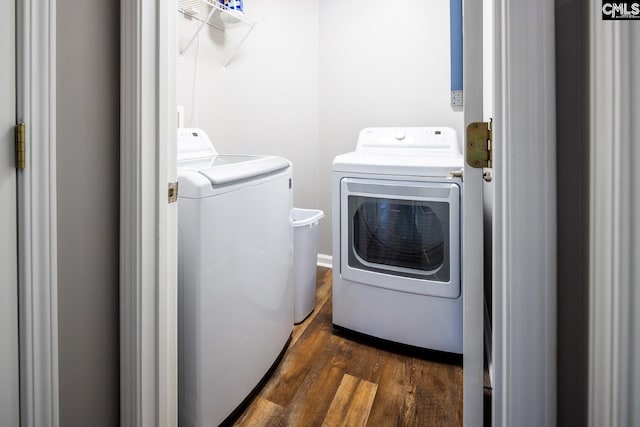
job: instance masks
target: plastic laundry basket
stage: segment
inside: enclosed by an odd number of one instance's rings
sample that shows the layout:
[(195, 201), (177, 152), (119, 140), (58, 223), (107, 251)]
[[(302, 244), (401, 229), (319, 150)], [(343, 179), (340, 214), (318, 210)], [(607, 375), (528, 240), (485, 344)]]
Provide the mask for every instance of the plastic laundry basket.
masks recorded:
[(316, 294), (316, 272), (318, 241), (318, 224), (320, 219), (324, 217), (323, 211), (318, 210), (294, 208), (291, 212), (291, 223), (293, 227), (294, 237), (294, 323), (300, 323), (312, 312), (315, 306)]

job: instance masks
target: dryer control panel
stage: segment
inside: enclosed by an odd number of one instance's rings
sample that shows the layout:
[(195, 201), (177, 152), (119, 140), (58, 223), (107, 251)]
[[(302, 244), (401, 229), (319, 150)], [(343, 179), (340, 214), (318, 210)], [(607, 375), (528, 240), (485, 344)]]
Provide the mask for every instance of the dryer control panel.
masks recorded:
[(451, 151), (458, 153), (460, 152), (456, 133), (454, 129), (447, 127), (374, 127), (363, 129), (359, 135), (356, 151), (365, 151), (369, 149), (375, 150), (381, 148), (402, 148)]

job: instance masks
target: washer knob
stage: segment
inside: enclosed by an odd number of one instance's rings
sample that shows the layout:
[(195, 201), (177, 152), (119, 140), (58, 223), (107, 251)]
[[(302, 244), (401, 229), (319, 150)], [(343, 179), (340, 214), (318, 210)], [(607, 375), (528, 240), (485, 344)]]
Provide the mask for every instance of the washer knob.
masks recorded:
[(400, 131), (395, 134), (395, 138), (399, 141), (404, 140), (406, 136), (404, 132)]

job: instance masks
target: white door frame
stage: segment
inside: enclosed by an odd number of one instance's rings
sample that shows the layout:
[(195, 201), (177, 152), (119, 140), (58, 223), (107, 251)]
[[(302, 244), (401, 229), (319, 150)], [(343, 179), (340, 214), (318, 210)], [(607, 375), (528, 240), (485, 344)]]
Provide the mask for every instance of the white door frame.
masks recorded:
[[(555, 425), (556, 276), (555, 271), (555, 190), (554, 4), (552, 0), (515, 3), (504, 0), (497, 0), (495, 6), (495, 145), (494, 280), (494, 366), (493, 413), (494, 425)], [(175, 390), (171, 390), (175, 369), (173, 357), (165, 344), (170, 343), (173, 318), (163, 316), (163, 309), (174, 309), (167, 298), (173, 292), (162, 286), (174, 272), (159, 269), (160, 262), (172, 260), (166, 240), (171, 220), (167, 219), (164, 188), (169, 168), (163, 153), (170, 143), (173, 129), (171, 91), (175, 77), (171, 70), (176, 48), (167, 48), (175, 41), (175, 3), (170, 1), (153, 3), (143, 0), (130, 2), (122, 0), (122, 78), (123, 86), (122, 207), (123, 365), (123, 424), (174, 421), (161, 415), (167, 411), (172, 414), (176, 405)], [(465, 392), (465, 403), (474, 402), (464, 413), (466, 425), (482, 423), (482, 407), (466, 393), (482, 396), (482, 383), (475, 376)], [(482, 16), (481, 2), (466, 0), (465, 17)], [(465, 361), (465, 368), (481, 365), (482, 351), (477, 359)], [(482, 341), (481, 335), (473, 342), (474, 354)], [(482, 323), (481, 311), (471, 314)], [(160, 349), (157, 357), (149, 353), (154, 348)], [(471, 176), (465, 177), (465, 191)], [(475, 95), (466, 93), (466, 102)], [(478, 120), (483, 118), (480, 104)]]
[[(532, 425), (553, 425), (555, 421), (555, 116), (553, 53), (553, 1), (516, 3), (501, 0), (496, 2), (495, 21), (496, 83), (495, 87), (496, 197), (494, 251), (494, 351), (495, 377), (493, 414), (495, 426), (526, 421)], [(172, 63), (175, 51), (175, 3), (168, 1), (153, 3), (147, 0), (122, 1), (122, 171), (121, 230), (122, 390), (122, 420), (124, 425), (174, 425), (176, 417), (175, 308), (175, 204), (167, 209), (165, 184), (174, 177), (169, 152), (174, 140)], [(58, 424), (57, 331), (55, 96), (55, 1), (35, 4), (33, 0), (19, 2), (18, 119), (27, 122), (27, 169), (19, 174), (20, 257), (21, 411), (22, 425), (54, 426)], [(528, 69), (530, 63), (537, 64), (538, 70)]]
[(171, 1), (121, 0), (121, 173), (120, 294), (121, 364), (121, 425), (126, 426), (177, 426), (177, 203), (168, 204), (168, 182), (176, 179), (175, 160), (176, 117), (175, 108), (175, 39), (176, 3)]
[(0, 135), (0, 207), (0, 405), (1, 423), (18, 427), (20, 418), (19, 377), (18, 301), (17, 240), (17, 174), (14, 161), (13, 132), (16, 118), (15, 79), (16, 68), (15, 51), (16, 34), (15, 29), (15, 0), (8, 0), (4, 10), (0, 17), (0, 55), (3, 59), (0, 64)]
[(18, 172), (19, 307), (20, 335), (20, 407), (22, 426), (58, 426), (58, 418), (57, 246), (56, 231), (56, 1), (39, 2), (34, 0), (17, 1), (17, 121), (26, 123), (26, 169)]
[(496, 0), (494, 17), (495, 83), (494, 160), (495, 198), (493, 228), (493, 359), (494, 368), (492, 416), (494, 426), (553, 426), (556, 422), (556, 225), (555, 97), (554, 0), (519, 2)]
[[(175, 10), (168, 1), (157, 4), (144, 0), (122, 2), (122, 37), (121, 250), (121, 403), (123, 425), (165, 426), (177, 424), (176, 271), (176, 205), (167, 206), (167, 181), (175, 179), (175, 160), (170, 153), (175, 150), (175, 136), (173, 72), (166, 62), (172, 59), (175, 51)], [(18, 3), (17, 16), (18, 67), (17, 120), (26, 122), (27, 168), (18, 173), (20, 350), (20, 414), (22, 426), (59, 426), (57, 300), (56, 177), (56, 1), (40, 2), (25, 0)]]
[(615, 425), (636, 426), (640, 424), (640, 409), (637, 404), (640, 397), (640, 336), (638, 317), (640, 310), (640, 270), (638, 259), (640, 252), (640, 228), (637, 220), (640, 213), (640, 176), (638, 172), (640, 131), (640, 85), (637, 80), (640, 70), (640, 28), (637, 22), (622, 22), (602, 21), (601, 2), (592, 2), (590, 9), (590, 120), (591, 124), (590, 159), (590, 212), (589, 301), (589, 426)]

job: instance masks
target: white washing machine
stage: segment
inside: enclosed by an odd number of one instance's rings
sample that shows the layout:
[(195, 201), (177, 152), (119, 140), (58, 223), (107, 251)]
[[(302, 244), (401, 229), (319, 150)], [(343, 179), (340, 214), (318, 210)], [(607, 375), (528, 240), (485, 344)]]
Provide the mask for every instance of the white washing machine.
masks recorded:
[(454, 129), (441, 127), (416, 128), (366, 128), (360, 132), (355, 152), (337, 156), (333, 163), (332, 181), (333, 261), (333, 322), (335, 326), (391, 341), (423, 348), (462, 354), (461, 203), (462, 179), (450, 176), (463, 168), (463, 160)]
[(284, 158), (273, 156), (250, 156), (218, 155), (204, 132), (199, 129), (179, 129), (178, 145), (179, 209), (179, 247), (178, 251), (179, 321), (179, 425), (184, 426), (218, 425), (230, 416), (255, 388), (274, 364), (288, 342), (293, 326), (293, 308), (292, 229), (289, 219), (292, 207), (291, 164)]

